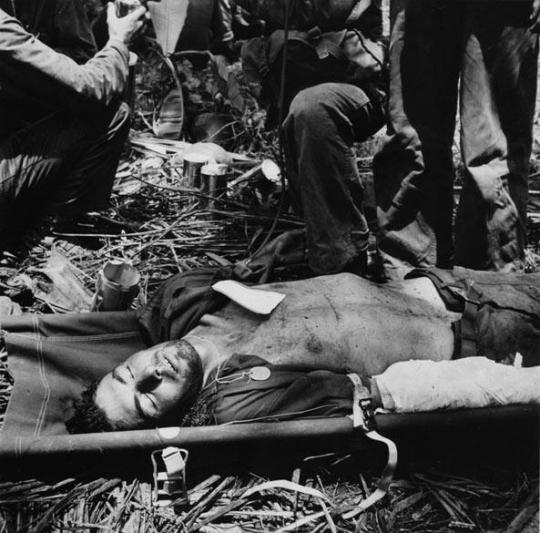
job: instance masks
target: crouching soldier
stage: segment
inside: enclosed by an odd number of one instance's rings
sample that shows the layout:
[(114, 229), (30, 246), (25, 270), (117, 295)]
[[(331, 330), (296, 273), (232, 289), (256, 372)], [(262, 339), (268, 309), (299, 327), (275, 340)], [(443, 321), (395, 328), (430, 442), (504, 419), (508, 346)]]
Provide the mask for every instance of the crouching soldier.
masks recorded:
[(121, 102), (128, 75), (128, 46), (143, 24), (144, 7), (121, 19), (115, 15), (114, 6), (110, 3), (108, 13), (110, 38), (106, 46), (83, 65), (48, 47), (27, 31), (17, 19), (0, 9), (0, 113), (2, 118), (0, 128), (0, 250), (23, 251), (37, 228), (52, 215), (74, 217), (86, 211), (103, 208), (107, 205), (121, 150), (129, 130), (129, 115), (127, 106)]
[[(249, 41), (243, 51), (243, 62), (246, 73), (256, 73), (262, 80), (262, 98), (268, 104), (270, 125), (275, 125), (282, 119), (283, 134), (287, 154), (288, 176), (297, 207), (306, 221), (307, 259), (311, 270), (318, 274), (346, 271), (361, 273), (365, 270), (368, 229), (363, 207), (364, 189), (357, 170), (353, 143), (364, 141), (382, 127), (384, 121), (385, 93), (385, 48), (382, 42), (382, 12), (378, 0), (361, 0), (331, 1), (309, 0), (288, 6), (286, 1), (242, 0), (235, 3), (249, 12), (253, 19), (265, 21), (266, 36)], [(286, 67), (283, 77), (281, 65), (285, 55)]]

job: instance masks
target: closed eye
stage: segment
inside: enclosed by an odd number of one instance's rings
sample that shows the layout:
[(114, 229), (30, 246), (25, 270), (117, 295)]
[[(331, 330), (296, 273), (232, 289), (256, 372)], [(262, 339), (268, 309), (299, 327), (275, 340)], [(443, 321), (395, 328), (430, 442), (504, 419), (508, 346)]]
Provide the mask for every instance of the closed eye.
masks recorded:
[(154, 420), (158, 414), (157, 405), (155, 401), (150, 394), (138, 394), (134, 396), (135, 406), (137, 411), (143, 420)]
[(151, 394), (146, 393), (145, 395), (150, 401), (155, 409), (157, 410), (158, 406), (156, 401), (153, 395)]

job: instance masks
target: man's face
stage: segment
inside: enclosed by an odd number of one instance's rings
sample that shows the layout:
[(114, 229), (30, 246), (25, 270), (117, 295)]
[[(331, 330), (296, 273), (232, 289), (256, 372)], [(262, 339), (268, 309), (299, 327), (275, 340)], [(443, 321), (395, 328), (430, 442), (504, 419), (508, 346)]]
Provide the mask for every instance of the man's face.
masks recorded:
[(107, 417), (113, 424), (120, 422), (123, 427), (137, 428), (153, 422), (158, 423), (174, 411), (179, 404), (187, 385), (187, 364), (182, 355), (183, 343), (167, 342), (133, 354), (127, 360), (105, 376), (98, 385), (95, 395), (95, 404), (104, 411)]

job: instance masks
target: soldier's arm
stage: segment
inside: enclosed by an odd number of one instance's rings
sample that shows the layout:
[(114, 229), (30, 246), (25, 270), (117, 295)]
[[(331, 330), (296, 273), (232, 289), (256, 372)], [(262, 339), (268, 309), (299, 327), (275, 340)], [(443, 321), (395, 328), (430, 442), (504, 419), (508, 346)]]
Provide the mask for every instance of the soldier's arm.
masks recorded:
[(79, 65), (70, 58), (51, 49), (26, 31), (17, 20), (0, 9), (0, 80), (3, 90), (17, 92), (19, 96), (40, 97), (47, 106), (60, 108), (71, 107), (83, 109), (107, 106), (123, 92), (128, 74), (128, 50), (127, 45), (142, 23), (140, 19), (146, 11), (142, 8), (132, 14), (121, 19), (110, 18), (111, 37), (106, 46), (84, 65)]

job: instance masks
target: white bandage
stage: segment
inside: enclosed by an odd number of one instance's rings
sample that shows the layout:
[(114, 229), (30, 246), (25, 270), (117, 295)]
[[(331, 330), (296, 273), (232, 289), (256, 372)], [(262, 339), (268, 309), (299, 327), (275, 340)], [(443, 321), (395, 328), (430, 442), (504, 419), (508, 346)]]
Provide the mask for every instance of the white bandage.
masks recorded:
[(391, 366), (382, 374), (374, 377), (380, 392), (384, 408), (397, 412), (416, 412), (446, 409), (471, 408), (516, 404), (540, 404), (540, 367), (522, 368), (504, 365), (482, 357), (471, 357), (450, 361), (442, 361), (414, 360), (396, 363)]

